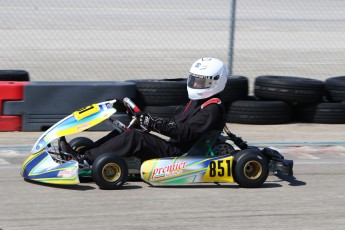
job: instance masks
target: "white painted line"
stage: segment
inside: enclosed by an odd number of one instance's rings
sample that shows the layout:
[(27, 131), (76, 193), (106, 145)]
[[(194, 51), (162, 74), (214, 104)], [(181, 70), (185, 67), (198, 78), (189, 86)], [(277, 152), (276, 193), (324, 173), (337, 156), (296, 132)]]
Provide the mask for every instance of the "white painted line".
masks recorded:
[(340, 156), (345, 157), (345, 153), (338, 153)]
[(315, 161), (311, 162), (294, 162), (294, 165), (321, 165), (319, 164), (328, 165), (343, 165), (345, 164), (345, 160), (344, 162), (326, 162), (318, 161)]
[(7, 149), (9, 150), (0, 150), (0, 157), (14, 157), (22, 155), (21, 153), (20, 155), (18, 151)]
[(288, 159), (290, 157), (286, 157), (286, 155), (288, 155), (292, 157), (290, 158), (297, 159), (295, 158), (300, 159), (306, 159), (319, 160), (320, 158), (313, 155), (307, 153), (288, 151), (284, 152), (284, 151), (279, 152), (285, 157)]
[(9, 165), (10, 163), (4, 159), (0, 158), (0, 165)]
[(21, 165), (15, 165), (11, 164), (9, 165), (0, 165), (0, 171), (4, 169), (21, 169)]
[(310, 159), (317, 160), (321, 158), (317, 157), (316, 157), (310, 154), (305, 153), (301, 153), (300, 156), (303, 156), (299, 158), (302, 159)]

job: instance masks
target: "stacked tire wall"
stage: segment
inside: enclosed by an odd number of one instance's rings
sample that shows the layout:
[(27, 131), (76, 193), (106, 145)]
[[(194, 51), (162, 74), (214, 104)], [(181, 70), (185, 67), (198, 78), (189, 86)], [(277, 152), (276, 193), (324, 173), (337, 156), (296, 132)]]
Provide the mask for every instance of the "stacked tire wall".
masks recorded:
[[(227, 122), (233, 123), (252, 124), (284, 124), (294, 122), (305, 122), (337, 124), (341, 124), (345, 123), (344, 97), (345, 85), (345, 77), (328, 78), (325, 82), (309, 78), (286, 76), (260, 76), (255, 79), (254, 91), (254, 95), (250, 96), (248, 94), (249, 87), (247, 78), (243, 76), (229, 76), (226, 87), (221, 94), (221, 99), (225, 103), (227, 110)], [(136, 101), (144, 112), (150, 113), (154, 116), (169, 118), (182, 109), (189, 99), (188, 98), (186, 87), (187, 79), (173, 79), (153, 80), (147, 79), (134, 81), (137, 87), (137, 96)]]
[[(149, 79), (114, 82), (31, 82), (27, 71), (19, 70), (0, 70), (0, 131), (44, 131), (60, 120), (74, 111), (90, 104), (113, 99), (117, 99), (116, 107), (118, 111), (112, 119), (118, 119), (124, 123), (128, 123), (130, 119), (126, 113), (122, 101), (125, 96), (131, 98), (143, 111), (159, 117), (169, 118), (181, 110), (189, 100), (186, 86), (187, 78), (154, 80)], [(243, 76), (229, 76), (226, 87), (221, 94), (221, 98), (227, 109), (227, 122), (231, 123), (254, 124), (284, 124), (294, 122), (306, 122), (336, 124), (345, 124), (345, 76), (333, 77), (323, 81), (308, 78), (285, 76), (260, 76), (255, 79), (254, 86), (254, 95), (249, 95), (249, 80)], [(105, 124), (101, 124), (90, 129), (99, 131), (111, 129)]]
[(345, 77), (333, 77), (326, 80), (325, 82), (313, 79), (300, 77), (282, 76), (260, 76), (255, 79), (254, 92), (254, 97), (249, 97), (245, 100), (232, 103), (228, 111), (227, 122), (250, 124), (281, 124), (293, 122), (322, 123), (329, 124), (345, 124)]

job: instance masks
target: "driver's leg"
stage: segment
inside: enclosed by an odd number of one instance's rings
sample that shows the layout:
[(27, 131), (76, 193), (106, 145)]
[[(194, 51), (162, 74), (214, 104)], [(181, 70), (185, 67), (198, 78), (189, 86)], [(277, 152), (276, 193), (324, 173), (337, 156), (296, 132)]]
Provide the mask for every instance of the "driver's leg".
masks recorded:
[(103, 137), (96, 141), (95, 142), (93, 148), (96, 148), (103, 144), (109, 140), (119, 135), (121, 133), (117, 130), (115, 129)]
[(112, 153), (119, 156), (126, 157), (130, 157), (135, 156), (145, 160), (156, 158), (171, 156), (177, 156), (183, 154), (181, 150), (170, 143), (154, 135), (147, 133), (135, 130), (131, 130), (123, 133), (108, 140), (104, 143), (97, 147), (86, 151), (85, 154), (86, 160), (91, 163), (100, 155), (104, 153)]

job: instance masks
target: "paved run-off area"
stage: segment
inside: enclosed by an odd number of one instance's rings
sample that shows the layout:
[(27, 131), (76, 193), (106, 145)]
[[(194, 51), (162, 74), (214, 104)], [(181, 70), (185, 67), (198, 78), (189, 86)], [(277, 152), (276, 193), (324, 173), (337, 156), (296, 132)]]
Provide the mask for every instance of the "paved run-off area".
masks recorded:
[[(0, 133), (0, 229), (6, 230), (11, 229), (136, 229), (178, 228), (183, 229), (247, 229), (251, 228), (260, 229), (343, 229), (345, 222), (345, 191), (343, 185), (345, 181), (345, 145), (343, 141), (345, 125), (294, 124), (269, 126), (228, 124), (232, 131), (247, 140), (251, 144), (265, 146), (266, 144), (278, 148), (286, 158), (295, 160), (295, 178), (278, 177), (272, 174), (261, 189), (243, 189), (234, 184), (208, 184), (197, 186), (167, 187), (152, 187), (142, 182), (128, 182), (122, 189), (115, 191), (100, 190), (92, 181), (73, 186), (50, 186), (26, 182), (19, 175), (20, 165), (27, 156), (31, 146), (41, 134), (40, 132), (30, 133), (20, 132)], [(99, 132), (80, 133), (95, 139), (105, 133)]]

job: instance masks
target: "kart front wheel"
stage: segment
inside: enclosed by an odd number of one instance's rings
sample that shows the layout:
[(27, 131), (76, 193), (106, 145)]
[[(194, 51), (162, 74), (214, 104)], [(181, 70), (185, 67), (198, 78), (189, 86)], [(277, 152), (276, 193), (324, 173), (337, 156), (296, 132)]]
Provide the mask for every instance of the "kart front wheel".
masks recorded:
[(92, 148), (94, 146), (94, 142), (90, 139), (85, 137), (77, 137), (73, 139), (69, 142), (69, 143), (72, 148), (77, 152), (83, 154), (84, 154), (85, 151)]
[(269, 172), (269, 167), (267, 159), (263, 155), (259, 150), (253, 149), (247, 149), (238, 152), (235, 156), (233, 172), (235, 181), (242, 187), (249, 188), (256, 188), (261, 186), (266, 180), (268, 176)]
[(99, 187), (100, 189), (111, 190), (120, 188), (127, 180), (128, 174), (128, 168), (126, 163), (124, 159), (118, 156), (112, 154), (106, 153), (108, 154), (103, 154), (96, 158), (92, 165), (92, 176), (95, 182)]

